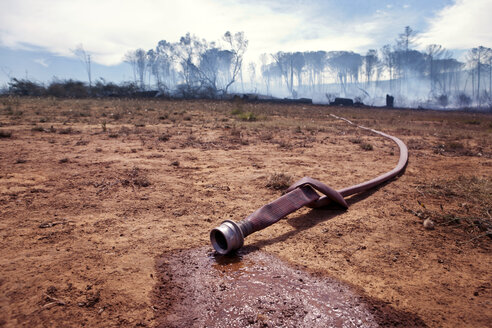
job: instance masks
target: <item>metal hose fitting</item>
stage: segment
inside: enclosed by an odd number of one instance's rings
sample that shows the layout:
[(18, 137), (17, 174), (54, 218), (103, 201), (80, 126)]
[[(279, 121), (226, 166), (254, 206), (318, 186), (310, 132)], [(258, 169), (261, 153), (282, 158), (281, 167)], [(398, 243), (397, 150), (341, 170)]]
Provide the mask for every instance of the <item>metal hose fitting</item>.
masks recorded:
[(215, 250), (220, 254), (227, 254), (242, 247), (244, 243), (244, 238), (245, 236), (239, 225), (235, 222), (231, 220), (225, 220), (219, 227), (215, 228), (210, 232), (210, 236), (211, 242)]

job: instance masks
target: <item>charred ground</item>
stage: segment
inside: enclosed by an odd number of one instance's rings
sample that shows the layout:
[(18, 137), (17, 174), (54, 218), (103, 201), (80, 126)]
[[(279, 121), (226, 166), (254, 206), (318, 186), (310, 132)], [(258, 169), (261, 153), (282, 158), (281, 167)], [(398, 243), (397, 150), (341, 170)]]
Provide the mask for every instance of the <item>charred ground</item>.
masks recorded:
[[(337, 189), (371, 178), (392, 168), (398, 159), (397, 145), (328, 117), (328, 113), (344, 116), (356, 122), (394, 135), (406, 142), (410, 150), (410, 161), (404, 175), (372, 192), (350, 198), (350, 209), (345, 212), (334, 209), (302, 210), (247, 239), (247, 245), (276, 256), (300, 268), (348, 283), (367, 297), (404, 313), (410, 313), (429, 326), (486, 327), (492, 319), (491, 230), (492, 116), (477, 113), (323, 107), (306, 105), (245, 104), (240, 102), (121, 100), (75, 100), (2, 98), (0, 105), (0, 227), (2, 252), (0, 278), (0, 326), (151, 326), (157, 324), (161, 312), (153, 300), (160, 281), (156, 274), (161, 256), (177, 250), (208, 246), (208, 231), (225, 219), (241, 219), (265, 203), (276, 198), (287, 183), (307, 175), (318, 179)], [(422, 222), (428, 218), (436, 223), (434, 231), (425, 229)]]

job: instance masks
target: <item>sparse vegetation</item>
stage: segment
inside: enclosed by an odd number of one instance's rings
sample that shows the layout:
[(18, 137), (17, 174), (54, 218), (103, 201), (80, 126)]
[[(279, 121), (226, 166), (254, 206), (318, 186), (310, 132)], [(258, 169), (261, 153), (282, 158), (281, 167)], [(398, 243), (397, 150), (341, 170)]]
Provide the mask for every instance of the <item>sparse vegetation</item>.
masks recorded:
[[(436, 180), (428, 184), (421, 184), (418, 188), (423, 195), (427, 195), (437, 200), (440, 204), (440, 208), (435, 210), (429, 208), (424, 204), (419, 202), (420, 206), (418, 210), (411, 212), (422, 219), (431, 218), (437, 225), (452, 226), (461, 226), (466, 232), (473, 233), (475, 229), (479, 232), (486, 232), (483, 236), (487, 235), (492, 238), (492, 199), (490, 196), (492, 189), (492, 183), (489, 179), (479, 178), (475, 176), (460, 176), (455, 179), (440, 180)], [(450, 199), (459, 204), (457, 208), (447, 208)]]
[(477, 154), (479, 152), (475, 152), (471, 149), (466, 146), (461, 142), (460, 141), (456, 141), (448, 140), (443, 143), (438, 145), (434, 147), (434, 153), (444, 155), (468, 156), (473, 156)]
[(231, 111), (232, 116), (233, 115), (239, 120), (244, 121), (248, 121), (250, 122), (255, 121), (258, 119), (257, 115), (250, 111), (246, 111), (245, 113), (242, 109), (237, 109), (237, 108)]
[(158, 138), (158, 140), (164, 142), (169, 141), (169, 140), (171, 137), (171, 135), (167, 133), (165, 133), (161, 134)]
[(272, 173), (268, 178), (267, 182), (265, 186), (270, 189), (279, 190), (284, 190), (288, 188), (293, 182), (293, 181), (292, 177), (286, 174), (282, 173)]
[(367, 143), (361, 143), (360, 146), (360, 148), (366, 151), (371, 151), (373, 150), (373, 146), (371, 144)]
[(71, 128), (73, 127), (69, 127), (62, 129), (58, 130), (58, 134), (71, 134), (78, 133)]
[(31, 127), (31, 131), (36, 132), (43, 132), (46, 130), (41, 126), (36, 126), (32, 128)]
[(238, 115), (237, 114), (238, 119), (242, 120), (243, 121), (247, 121), (251, 122), (252, 121), (256, 121), (257, 119), (257, 115), (252, 112), (245, 112)]

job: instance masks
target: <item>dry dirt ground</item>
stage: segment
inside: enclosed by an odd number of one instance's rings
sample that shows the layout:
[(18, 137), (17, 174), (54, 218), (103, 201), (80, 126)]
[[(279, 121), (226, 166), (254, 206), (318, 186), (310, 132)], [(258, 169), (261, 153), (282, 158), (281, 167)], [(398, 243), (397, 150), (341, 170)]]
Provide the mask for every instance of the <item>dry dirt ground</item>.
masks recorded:
[[(205, 101), (70, 100), (0, 98), (0, 327), (115, 327), (154, 326), (168, 322), (169, 311), (161, 307), (160, 294), (175, 290), (163, 287), (162, 258), (197, 248), (210, 251), (208, 232), (225, 219), (239, 220), (279, 196), (287, 183), (308, 175), (338, 189), (367, 180), (392, 168), (398, 160), (398, 149), (393, 142), (329, 117), (329, 112), (401, 138), (409, 146), (410, 158), (405, 174), (376, 190), (350, 198), (347, 212), (334, 208), (317, 210), (303, 209), (245, 240), (247, 247), (298, 269), (348, 285), (362, 296), (401, 314), (411, 315), (422, 327), (491, 327), (492, 317), (492, 196), (492, 116), (486, 114), (266, 104)], [(249, 323), (253, 326), (271, 326), (267, 313)], [(434, 221), (434, 229), (424, 229), (423, 222), (427, 219)]]

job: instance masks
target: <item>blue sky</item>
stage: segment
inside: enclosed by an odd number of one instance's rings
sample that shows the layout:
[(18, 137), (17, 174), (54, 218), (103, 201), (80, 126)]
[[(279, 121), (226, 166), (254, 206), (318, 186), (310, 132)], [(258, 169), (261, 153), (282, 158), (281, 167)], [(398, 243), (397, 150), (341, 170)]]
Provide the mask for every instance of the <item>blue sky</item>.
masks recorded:
[(81, 44), (90, 52), (96, 65), (94, 71), (95, 75), (115, 80), (130, 79), (130, 71), (125, 71), (122, 59), (126, 51), (138, 48), (151, 49), (163, 38), (173, 43), (188, 31), (210, 41), (219, 40), (225, 31), (244, 31), (250, 42), (246, 60), (255, 61), (261, 53), (301, 50), (351, 50), (363, 53), (372, 48), (378, 49), (384, 44), (393, 43), (398, 34), (408, 25), (418, 32), (420, 37), (417, 46), (422, 48), (431, 43), (438, 43), (458, 53), (477, 45), (492, 46), (492, 21), (489, 17), (492, 10), (492, 0), (417, 0), (399, 1), (365, 0), (342, 1), (298, 0), (277, 1), (267, 0), (142, 0), (136, 1), (116, 0), (0, 0), (0, 81), (5, 81), (10, 76), (24, 77), (26, 69), (28, 75), (39, 80), (47, 80), (53, 76), (83, 78), (84, 72), (81, 64), (77, 62), (70, 50)]

